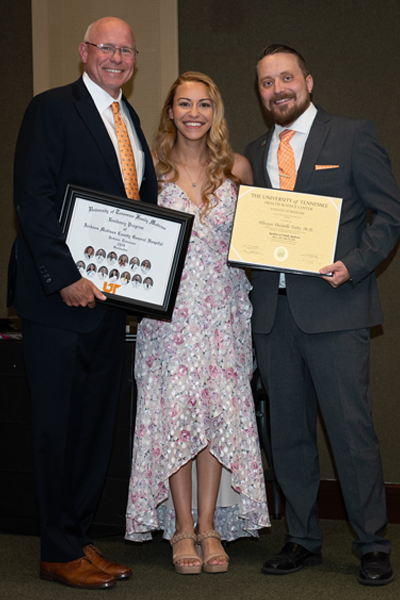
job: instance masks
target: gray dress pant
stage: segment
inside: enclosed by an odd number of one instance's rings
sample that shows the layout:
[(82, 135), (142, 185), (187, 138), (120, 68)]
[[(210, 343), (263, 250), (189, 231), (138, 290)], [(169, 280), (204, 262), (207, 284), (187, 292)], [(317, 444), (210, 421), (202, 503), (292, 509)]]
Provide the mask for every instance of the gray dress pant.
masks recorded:
[(271, 436), (272, 450), (276, 476), (286, 498), (286, 515), (289, 532), (286, 540), (298, 543), (313, 552), (320, 552), (323, 536), (318, 525), (317, 495), (319, 490), (320, 476), (316, 431), (318, 403), (320, 408), (329, 437), (349, 518), (356, 535), (352, 548), (359, 556), (374, 551), (390, 552), (391, 544), (382, 537), (387, 524), (384, 482), (379, 447), (371, 416), (372, 400), (369, 386), (370, 336), (369, 329), (363, 329), (312, 334), (306, 334), (299, 329), (292, 318), (287, 297), (279, 296), (274, 325), (270, 334), (254, 334), (257, 360), (262, 380), (270, 400)]

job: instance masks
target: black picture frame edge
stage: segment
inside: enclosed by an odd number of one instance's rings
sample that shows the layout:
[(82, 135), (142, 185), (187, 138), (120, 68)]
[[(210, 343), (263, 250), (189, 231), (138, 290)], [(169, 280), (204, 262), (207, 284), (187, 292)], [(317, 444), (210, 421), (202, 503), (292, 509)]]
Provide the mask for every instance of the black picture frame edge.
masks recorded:
[(107, 298), (107, 304), (126, 310), (130, 314), (163, 320), (170, 320), (173, 312), (182, 272), (184, 265), (194, 219), (194, 215), (140, 201), (133, 205), (130, 199), (79, 186), (69, 183), (66, 187), (59, 217), (60, 226), (65, 236), (68, 231), (68, 227), (73, 211), (74, 203), (77, 197), (94, 201), (100, 204), (110, 205), (119, 208), (137, 212), (149, 216), (153, 216), (167, 220), (177, 222), (181, 225), (178, 237), (176, 249), (170, 271), (170, 275), (164, 297), (164, 303), (160, 305), (139, 300), (127, 299), (123, 300), (109, 293), (102, 291)]

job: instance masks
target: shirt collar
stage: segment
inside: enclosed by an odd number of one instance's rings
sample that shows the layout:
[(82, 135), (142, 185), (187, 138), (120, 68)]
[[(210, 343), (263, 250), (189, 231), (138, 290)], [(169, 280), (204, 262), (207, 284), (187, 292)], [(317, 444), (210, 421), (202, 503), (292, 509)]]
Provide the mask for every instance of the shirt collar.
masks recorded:
[(318, 111), (314, 104), (310, 102), (310, 105), (302, 115), (289, 127), (283, 127), (275, 124), (275, 135), (279, 136), (282, 130), (289, 129), (301, 133), (308, 134), (310, 130), (316, 115)]
[(92, 97), (98, 111), (101, 115), (107, 108), (109, 108), (113, 102), (118, 101), (121, 105), (122, 91), (120, 88), (119, 93), (117, 100), (110, 95), (90, 78), (85, 71), (83, 74), (83, 81), (89, 92)]

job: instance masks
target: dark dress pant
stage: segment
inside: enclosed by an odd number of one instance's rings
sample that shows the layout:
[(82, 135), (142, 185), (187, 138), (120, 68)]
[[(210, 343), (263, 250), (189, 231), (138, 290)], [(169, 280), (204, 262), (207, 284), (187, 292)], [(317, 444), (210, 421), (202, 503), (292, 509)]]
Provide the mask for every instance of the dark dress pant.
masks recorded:
[(286, 498), (286, 515), (288, 526), (287, 541), (298, 543), (313, 552), (320, 552), (323, 535), (318, 525), (317, 497), (320, 483), (320, 475), (317, 442), (317, 408), (319, 404), (331, 445), (349, 518), (356, 535), (352, 548), (359, 556), (374, 551), (390, 552), (391, 544), (382, 537), (387, 523), (385, 493), (379, 446), (371, 418), (372, 399), (369, 386), (370, 332), (366, 329), (310, 334), (303, 333), (293, 321), (287, 296), (279, 296), (273, 330), (268, 334), (255, 334), (256, 357), (262, 380), (270, 400), (271, 440), (274, 465), (277, 479)]
[(107, 309), (105, 317), (97, 329), (87, 334), (48, 326), (29, 321), (23, 320), (23, 347), (32, 405), (32, 432), (35, 482), (40, 521), (41, 543), (41, 559), (50, 562), (68, 562), (83, 556), (82, 547), (90, 541), (87, 535), (102, 491), (112, 446), (121, 375), (124, 359), (126, 313), (117, 309)]

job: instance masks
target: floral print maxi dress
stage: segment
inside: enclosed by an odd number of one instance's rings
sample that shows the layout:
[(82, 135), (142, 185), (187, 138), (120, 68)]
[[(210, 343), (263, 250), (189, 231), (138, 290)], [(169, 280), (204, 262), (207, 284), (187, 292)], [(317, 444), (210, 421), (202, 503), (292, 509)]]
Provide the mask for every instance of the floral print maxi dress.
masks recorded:
[(218, 201), (201, 224), (198, 209), (175, 183), (165, 182), (158, 199), (158, 205), (195, 214), (195, 220), (172, 320), (166, 321), (143, 319), (138, 328), (135, 368), (138, 395), (132, 469), (128, 496), (126, 540), (139, 541), (151, 539), (150, 530), (164, 529), (164, 537), (170, 540), (175, 530), (175, 512), (164, 504), (169, 495), (169, 477), (210, 443), (210, 451), (231, 474), (231, 487), (238, 493), (236, 506), (217, 507), (214, 518), (216, 528), (224, 539), (231, 540), (244, 536), (257, 536), (257, 529), (270, 525), (250, 381), (252, 373), (251, 320), (252, 309), (248, 296), (251, 287), (243, 270), (226, 266), (227, 253), (237, 195), (236, 187), (227, 179), (214, 193)]

